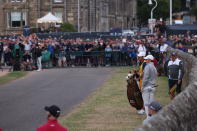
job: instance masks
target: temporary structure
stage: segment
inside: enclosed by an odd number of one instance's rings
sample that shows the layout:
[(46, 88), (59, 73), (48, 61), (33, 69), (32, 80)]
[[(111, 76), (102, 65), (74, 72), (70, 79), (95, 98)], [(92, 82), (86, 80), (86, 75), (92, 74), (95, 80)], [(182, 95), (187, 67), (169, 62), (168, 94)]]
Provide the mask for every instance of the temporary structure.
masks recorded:
[(49, 13), (41, 18), (40, 17), (37, 21), (37, 23), (62, 23), (62, 20), (59, 18), (55, 16), (50, 12)]

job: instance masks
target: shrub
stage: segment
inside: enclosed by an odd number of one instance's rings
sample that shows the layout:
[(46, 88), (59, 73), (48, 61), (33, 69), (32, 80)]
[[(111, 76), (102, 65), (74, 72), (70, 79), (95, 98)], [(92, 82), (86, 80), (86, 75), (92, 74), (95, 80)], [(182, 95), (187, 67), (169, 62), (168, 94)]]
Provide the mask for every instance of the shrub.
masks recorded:
[(60, 28), (62, 32), (77, 32), (77, 31), (74, 26), (70, 23), (68, 22), (64, 22), (66, 23), (61, 24)]

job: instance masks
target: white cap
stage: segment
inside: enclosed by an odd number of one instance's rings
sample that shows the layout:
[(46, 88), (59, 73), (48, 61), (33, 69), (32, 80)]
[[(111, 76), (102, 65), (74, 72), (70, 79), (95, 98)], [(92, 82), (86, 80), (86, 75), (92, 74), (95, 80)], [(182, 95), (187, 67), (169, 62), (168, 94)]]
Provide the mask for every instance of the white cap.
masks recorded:
[(139, 52), (138, 57), (145, 57), (145, 52)]
[(154, 60), (154, 57), (152, 55), (148, 55), (144, 58), (146, 60), (151, 59), (149, 60)]

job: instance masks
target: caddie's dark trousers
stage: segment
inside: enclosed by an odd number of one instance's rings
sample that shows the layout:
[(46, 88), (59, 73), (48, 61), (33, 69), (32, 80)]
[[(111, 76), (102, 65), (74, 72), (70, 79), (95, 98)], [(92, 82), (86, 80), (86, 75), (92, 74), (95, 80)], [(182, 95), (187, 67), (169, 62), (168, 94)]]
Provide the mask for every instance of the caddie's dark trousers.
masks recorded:
[(169, 87), (169, 92), (171, 88), (176, 84), (177, 84), (176, 92), (178, 95), (181, 91), (182, 80), (178, 85), (178, 80), (173, 80), (169, 79), (168, 81)]

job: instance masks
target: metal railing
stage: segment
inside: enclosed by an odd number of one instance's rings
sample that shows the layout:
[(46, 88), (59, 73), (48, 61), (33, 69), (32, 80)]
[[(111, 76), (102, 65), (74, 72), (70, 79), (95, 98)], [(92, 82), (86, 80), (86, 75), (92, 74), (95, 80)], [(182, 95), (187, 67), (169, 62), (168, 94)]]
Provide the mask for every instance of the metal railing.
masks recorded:
[(132, 51), (134, 52), (113, 51), (109, 52), (101, 51), (72, 51), (70, 52), (65, 52), (65, 55), (66, 61), (68, 65), (83, 66), (89, 65), (94, 66), (126, 66), (135, 64), (137, 60), (136, 52)]
[[(47, 52), (49, 52), (47, 54), (45, 50), (45, 53), (42, 53), (42, 64), (43, 68), (63, 67), (71, 67), (75, 66), (84, 67), (89, 67), (108, 66), (129, 66), (136, 65), (137, 61), (137, 59), (136, 52), (134, 51), (112, 51), (108, 52), (104, 51), (77, 51), (59, 52), (51, 54), (48, 50)], [(23, 58), (24, 52), (20, 52), (18, 56), (14, 55), (14, 52), (12, 52), (13, 56), (14, 57), (8, 58), (5, 59), (3, 56), (3, 63), (0, 64), (4, 65), (17, 66), (20, 71), (20, 67), (23, 66), (24, 62)], [(31, 64), (28, 64), (32, 66), (31, 68), (36, 68), (37, 64), (37, 59), (35, 56), (35, 54), (30, 53), (31, 57), (32, 57)]]

